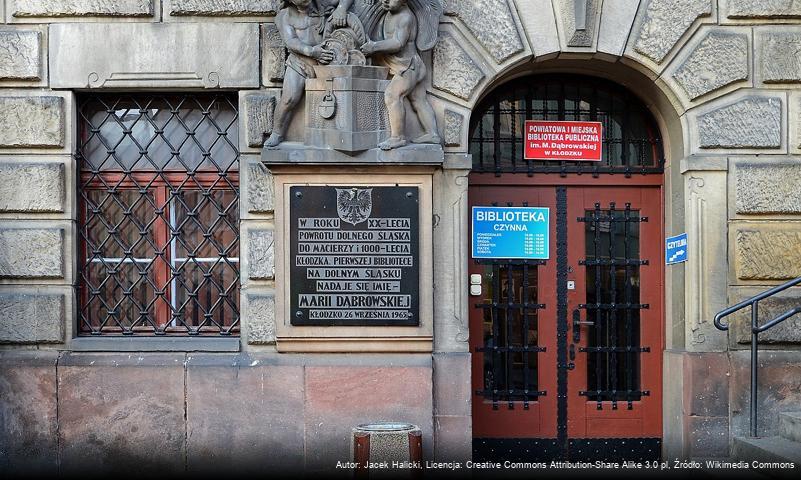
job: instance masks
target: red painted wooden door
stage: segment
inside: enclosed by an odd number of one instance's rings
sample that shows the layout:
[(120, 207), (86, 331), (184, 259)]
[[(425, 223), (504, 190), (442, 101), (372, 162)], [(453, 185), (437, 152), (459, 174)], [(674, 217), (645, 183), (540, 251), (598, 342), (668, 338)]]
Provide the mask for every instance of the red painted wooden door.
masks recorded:
[(662, 434), (662, 352), (664, 347), (662, 190), (659, 179), (642, 179), (621, 185), (595, 179), (562, 179), (562, 185), (550, 185), (532, 180), (490, 179), (484, 183), (471, 176), (469, 206), (529, 206), (550, 208), (549, 258), (543, 261), (499, 259), (470, 261), (470, 274), (481, 276), (481, 294), (471, 296), (470, 345), (472, 353), (473, 429), (474, 438), (553, 439), (558, 448), (569, 450), (574, 439), (629, 438), (660, 438)]

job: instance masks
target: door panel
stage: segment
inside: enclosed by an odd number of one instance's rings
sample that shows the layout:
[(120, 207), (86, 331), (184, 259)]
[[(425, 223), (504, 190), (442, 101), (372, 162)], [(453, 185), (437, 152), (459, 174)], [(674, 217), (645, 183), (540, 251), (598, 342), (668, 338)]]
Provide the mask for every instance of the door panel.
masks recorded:
[[(473, 376), (473, 429), (475, 438), (555, 438), (565, 454), (571, 445), (585, 445), (584, 439), (611, 438), (661, 438), (661, 354), (663, 347), (662, 195), (660, 186), (578, 186), (564, 181), (565, 187), (495, 185), (470, 186), (469, 197), (470, 206), (534, 206), (551, 208), (549, 259), (544, 261), (496, 260), (482, 262), (470, 261), (470, 274), (482, 274), (482, 295), (471, 297), (470, 330)], [(558, 212), (566, 227), (565, 245), (558, 245), (557, 224)], [(575, 289), (557, 288), (557, 277), (573, 282)], [(566, 194), (566, 205), (557, 205), (557, 189)], [(564, 399), (557, 396), (558, 385), (567, 385)], [(559, 363), (557, 353), (561, 347), (564, 361)], [(557, 263), (564, 267), (558, 276)], [(558, 263), (557, 254), (566, 256)]]
[(568, 293), (571, 314), (568, 339), (576, 351), (575, 368), (568, 373), (568, 436), (572, 438), (612, 438), (661, 437), (661, 353), (663, 349), (662, 294), (662, 256), (661, 199), (660, 188), (601, 188), (577, 187), (568, 189), (568, 262), (577, 287)]
[[(470, 261), (469, 273), (482, 275), (482, 295), (470, 297), (470, 347), (472, 352), (473, 390), (473, 428), (475, 436), (499, 438), (552, 438), (556, 436), (556, 397), (555, 346), (538, 351), (543, 339), (556, 337), (555, 305), (552, 300), (555, 296), (553, 282), (549, 281), (555, 274), (553, 256), (554, 231), (551, 225), (551, 259), (543, 261), (498, 260), (494, 261)], [(470, 189), (469, 198), (471, 205), (536, 206), (554, 208), (553, 188), (512, 189), (501, 187)], [(520, 349), (523, 331), (527, 332), (527, 346), (536, 350), (531, 352), (507, 352), (505, 348)], [(518, 380), (510, 396), (507, 377)]]

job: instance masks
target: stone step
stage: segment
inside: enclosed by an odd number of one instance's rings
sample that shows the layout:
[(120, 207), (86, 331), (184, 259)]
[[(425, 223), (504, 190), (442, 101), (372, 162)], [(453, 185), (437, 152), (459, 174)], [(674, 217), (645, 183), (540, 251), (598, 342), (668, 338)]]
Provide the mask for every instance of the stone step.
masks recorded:
[(801, 412), (785, 412), (779, 414), (779, 432), (780, 436), (792, 441), (801, 443)]
[(796, 475), (798, 474), (797, 468), (801, 463), (801, 443), (792, 441), (779, 436), (774, 436), (770, 437), (753, 438), (747, 437), (734, 437), (733, 442), (733, 449), (732, 456), (735, 460), (767, 462), (793, 462), (796, 466), (796, 470), (791, 470), (777, 471), (777, 473), (784, 472), (791, 472)]

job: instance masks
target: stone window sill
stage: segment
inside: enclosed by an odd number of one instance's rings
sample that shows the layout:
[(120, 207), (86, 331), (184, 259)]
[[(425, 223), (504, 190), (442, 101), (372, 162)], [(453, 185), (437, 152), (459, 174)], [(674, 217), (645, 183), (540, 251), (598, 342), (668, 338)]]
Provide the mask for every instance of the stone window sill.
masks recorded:
[(124, 337), (78, 337), (72, 339), (68, 348), (73, 351), (96, 352), (220, 352), (240, 352), (240, 337), (224, 338), (197, 338), (175, 337), (168, 338)]

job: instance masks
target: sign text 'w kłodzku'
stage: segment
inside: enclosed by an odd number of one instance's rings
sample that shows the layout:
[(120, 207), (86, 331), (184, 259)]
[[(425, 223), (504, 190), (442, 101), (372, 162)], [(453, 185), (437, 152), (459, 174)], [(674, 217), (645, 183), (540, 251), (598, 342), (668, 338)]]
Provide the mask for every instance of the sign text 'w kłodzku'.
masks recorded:
[(524, 158), (530, 160), (583, 161), (602, 161), (602, 124), (598, 122), (560, 121), (543, 121), (527, 120), (525, 123)]

